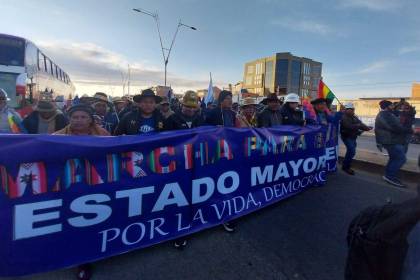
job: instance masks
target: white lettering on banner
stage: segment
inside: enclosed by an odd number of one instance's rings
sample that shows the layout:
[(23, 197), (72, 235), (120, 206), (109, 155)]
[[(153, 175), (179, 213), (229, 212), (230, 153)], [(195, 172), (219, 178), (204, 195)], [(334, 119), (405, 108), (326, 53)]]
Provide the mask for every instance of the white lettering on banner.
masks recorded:
[[(62, 224), (58, 223), (46, 226), (38, 227), (34, 227), (34, 224), (38, 222), (42, 222), (54, 220), (60, 218), (60, 211), (53, 211), (45, 212), (45, 210), (62, 206), (62, 199), (58, 199), (56, 200), (51, 200), (39, 202), (16, 205), (14, 209), (14, 240), (28, 238), (45, 235), (62, 231)], [(35, 212), (39, 211), (43, 210), (44, 213), (36, 214)]]
[(132, 217), (141, 215), (142, 213), (142, 207), (143, 195), (146, 194), (153, 194), (155, 189), (153, 185), (148, 187), (131, 189), (118, 191), (116, 193), (116, 199), (123, 198), (128, 198), (129, 200), (128, 213), (128, 217)]
[(129, 246), (139, 243), (146, 238), (150, 240), (156, 238), (156, 234), (164, 236), (170, 233), (164, 231), (162, 228), (165, 224), (165, 218), (156, 218), (145, 222), (138, 222), (130, 224), (123, 229), (116, 228), (112, 228), (104, 230), (98, 233), (101, 235), (101, 253), (106, 252), (109, 243), (120, 238), (122, 243), (123, 244)]
[(264, 196), (266, 202), (273, 200), (275, 198), (279, 198), (284, 197), (290, 194), (295, 193), (302, 189), (306, 188), (309, 185), (316, 183), (321, 183), (326, 181), (326, 176), (325, 178), (326, 173), (325, 171), (321, 171), (316, 174), (293, 180), (286, 183), (282, 183), (276, 184), (272, 186), (262, 188)]
[(188, 205), (188, 202), (180, 187), (178, 183), (169, 183), (171, 184), (166, 184), (152, 210), (152, 212), (160, 211), (164, 209), (166, 206), (170, 205), (175, 204), (179, 207), (186, 206)]
[(305, 173), (312, 173), (317, 167), (317, 163), (318, 163), (316, 159), (314, 158), (309, 158), (305, 160), (303, 165), (303, 169)]
[(201, 209), (198, 209), (193, 218), (193, 221), (200, 220), (200, 221), (202, 224), (206, 224), (207, 222), (204, 218), (203, 214)]
[[(102, 241), (101, 252), (105, 252), (106, 251), (106, 247), (107, 243), (116, 239), (120, 234), (120, 229), (116, 228), (112, 228), (110, 229), (109, 229), (99, 232), (99, 234), (102, 234)], [(113, 232), (114, 234), (115, 235), (110, 238), (108, 238), (108, 232)]]
[(276, 174), (274, 180), (275, 181), (279, 180), (280, 178), (284, 178), (286, 179), (290, 177), (289, 172), (287, 168), (287, 167), (286, 163), (282, 162), (283, 163), (280, 163), (277, 169)]
[(182, 217), (183, 217), (181, 213), (177, 213), (179, 214), (176, 214), (177, 218), (177, 231), (181, 231), (186, 230), (190, 228), (191, 228), (191, 224), (189, 222), (184, 228), (182, 225)]
[[(155, 231), (161, 235), (164, 236), (169, 234), (168, 232), (164, 232), (160, 227), (164, 224), (165, 220), (164, 218), (157, 218), (150, 221), (149, 222), (151, 223), (150, 232), (150, 239), (153, 239), (154, 237), (154, 233)], [(159, 221), (159, 224), (157, 225), (155, 225), (155, 221)]]
[[(326, 167), (326, 162), (327, 158), (324, 154), (317, 159), (313, 158), (300, 159), (296, 161), (280, 162), (278, 166), (273, 180), (273, 165), (268, 165), (263, 167), (257, 166), (251, 168), (251, 186), (262, 185), (269, 183), (276, 182), (283, 178), (290, 178), (290, 172), (291, 171), (293, 172), (293, 176), (297, 177), (300, 173), (304, 173), (308, 174)], [(290, 171), (289, 172), (288, 165), (291, 170)], [(300, 168), (303, 171), (299, 172)]]
[[(142, 223), (135, 223), (131, 224), (124, 229), (122, 235), (122, 242), (126, 245), (131, 245), (135, 244), (139, 242), (144, 238), (146, 230), (145, 227), (146, 226)], [(137, 233), (139, 232), (137, 239), (136, 239), (133, 241), (129, 241), (127, 237), (127, 233), (130, 228), (136, 228), (133, 226), (138, 226), (139, 230), (134, 232)]]
[[(215, 186), (214, 181), (212, 178), (208, 177), (203, 177), (205, 178), (196, 179), (192, 181), (192, 204), (195, 204), (203, 202), (210, 198), (214, 192)], [(206, 186), (204, 194), (201, 194), (201, 188), (202, 184)]]
[(293, 176), (298, 176), (299, 174), (299, 168), (301, 165), (303, 161), (303, 159), (299, 159), (297, 162), (291, 161), (289, 161), (289, 163), (291, 166), (293, 170)]
[(325, 154), (327, 162), (328, 160), (332, 160), (336, 159), (336, 147), (330, 147), (326, 148), (326, 152)]
[[(252, 167), (251, 172), (251, 186), (254, 186), (267, 183), (271, 183), (272, 182), (273, 166), (274, 165), (266, 165), (263, 172), (261, 171), (261, 167)], [(257, 180), (258, 178), (258, 182), (257, 184)]]
[[(238, 173), (233, 171), (229, 171), (222, 174), (217, 181), (217, 188), (220, 194), (228, 194), (233, 192), (236, 191), (239, 186), (239, 182), (240, 182)], [(232, 181), (232, 185), (230, 187), (226, 187), (226, 180), (230, 177)]]
[(93, 201), (96, 203), (98, 203), (110, 201), (110, 196), (103, 194), (93, 194), (80, 197), (76, 199), (70, 204), (70, 208), (73, 212), (83, 214), (95, 214), (94, 218), (87, 219), (83, 215), (76, 217), (68, 219), (69, 224), (75, 227), (85, 227), (95, 225), (100, 223), (106, 220), (111, 216), (112, 212), (112, 208), (108, 205), (94, 204), (88, 204), (89, 201)]

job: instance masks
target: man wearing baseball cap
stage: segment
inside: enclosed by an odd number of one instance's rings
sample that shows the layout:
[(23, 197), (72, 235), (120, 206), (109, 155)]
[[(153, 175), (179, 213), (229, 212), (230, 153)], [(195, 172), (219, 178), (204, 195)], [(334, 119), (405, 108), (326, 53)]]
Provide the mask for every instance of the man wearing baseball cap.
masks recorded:
[(406, 140), (406, 135), (413, 132), (412, 128), (405, 127), (401, 125), (400, 121), (393, 113), (394, 106), (392, 102), (387, 100), (383, 100), (379, 103), (381, 110), (375, 120), (375, 131), (376, 141), (379, 146), (383, 146), (388, 152), (389, 158), (383, 178), (388, 183), (398, 187), (406, 187), (398, 178), (398, 173), (401, 167), (405, 164), (406, 160), (405, 149), (404, 145)]
[(355, 175), (354, 171), (351, 167), (352, 160), (356, 153), (357, 142), (356, 141), (357, 137), (362, 134), (362, 132), (371, 130), (373, 127), (369, 127), (360, 121), (360, 120), (355, 114), (355, 109), (353, 103), (349, 102), (344, 104), (345, 111), (341, 120), (340, 132), (342, 140), (346, 147), (346, 153), (344, 159), (342, 163), (342, 170), (350, 175)]

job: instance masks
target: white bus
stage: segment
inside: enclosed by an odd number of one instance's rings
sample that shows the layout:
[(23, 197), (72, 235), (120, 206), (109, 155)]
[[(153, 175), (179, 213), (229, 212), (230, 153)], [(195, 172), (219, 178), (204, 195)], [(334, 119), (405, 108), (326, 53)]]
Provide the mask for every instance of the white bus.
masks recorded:
[(71, 81), (69, 76), (32, 42), (23, 38), (4, 34), (0, 34), (0, 88), (2, 88), (7, 92), (10, 99), (8, 102), (9, 106), (19, 109), (23, 109), (31, 105), (40, 99), (40, 95), (47, 96), (53, 99), (57, 99), (64, 100), (71, 99), (75, 92), (75, 88)]

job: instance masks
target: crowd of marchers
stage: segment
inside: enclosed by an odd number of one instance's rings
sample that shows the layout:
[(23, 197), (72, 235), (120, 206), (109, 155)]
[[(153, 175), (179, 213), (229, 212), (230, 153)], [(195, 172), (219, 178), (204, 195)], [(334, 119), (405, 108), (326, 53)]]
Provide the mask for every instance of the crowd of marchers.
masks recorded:
[[(355, 172), (351, 167), (352, 161), (356, 153), (356, 137), (373, 128), (363, 124), (355, 114), (355, 109), (353, 103), (347, 103), (341, 106), (339, 112), (331, 112), (329, 99), (318, 98), (311, 101), (311, 117), (306, 116), (301, 99), (296, 93), (289, 93), (282, 100), (274, 93), (267, 96), (262, 102), (258, 103), (255, 98), (250, 97), (242, 99), (241, 104), (233, 103), (231, 91), (222, 90), (214, 102), (205, 104), (194, 91), (187, 91), (181, 99), (157, 96), (152, 89), (146, 89), (137, 95), (111, 98), (103, 92), (98, 92), (92, 97), (75, 98), (71, 105), (60, 109), (53, 101), (42, 97), (26, 116), (21, 116), (12, 108), (7, 105), (8, 97), (7, 92), (0, 88), (0, 133), (14, 133), (105, 136), (136, 135), (146, 135), (152, 132), (187, 129), (208, 125), (240, 128), (271, 127), (286, 125), (302, 126), (309, 125), (327, 125), (331, 123), (340, 126), (340, 132), (346, 151), (342, 166), (343, 171), (353, 176)], [(375, 131), (378, 148), (388, 150), (389, 159), (383, 179), (389, 183), (400, 187), (404, 186), (398, 177), (398, 171), (405, 162), (415, 115), (415, 108), (405, 101), (395, 104), (385, 99), (379, 103), (380, 110), (375, 123)], [(90, 264), (80, 265), (77, 277), (81, 279), (89, 279), (91, 273)], [(184, 248), (187, 243), (186, 238), (180, 238), (173, 243), (176, 248)], [(235, 231), (235, 224), (230, 222), (222, 225), (227, 232)]]

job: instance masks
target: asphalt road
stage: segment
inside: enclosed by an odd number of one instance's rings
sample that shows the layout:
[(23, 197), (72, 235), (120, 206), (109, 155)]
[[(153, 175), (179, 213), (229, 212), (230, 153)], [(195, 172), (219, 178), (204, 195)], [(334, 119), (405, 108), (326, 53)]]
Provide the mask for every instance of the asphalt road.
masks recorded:
[[(174, 249), (171, 242), (164, 243), (151, 248), (135, 251), (94, 263), (94, 275), (92, 279), (137, 279), (141, 280), (178, 279), (294, 279), (327, 280), (343, 279), (344, 268), (347, 249), (345, 239), (348, 224), (354, 215), (364, 208), (373, 204), (383, 204), (387, 198), (399, 201), (415, 196), (413, 192), (397, 189), (384, 184), (378, 176), (359, 172), (357, 176), (350, 176), (340, 172), (330, 177), (327, 186), (310, 189), (294, 197), (240, 219), (235, 233), (231, 234), (225, 232), (219, 227), (196, 234), (190, 238), (188, 246), (183, 252)], [(75, 268), (20, 278), (21, 280), (75, 279)]]
[[(358, 147), (356, 148), (360, 149), (372, 151), (378, 151), (376, 144), (375, 136), (373, 135), (369, 135), (365, 134), (359, 137), (358, 136), (357, 143)], [(409, 149), (407, 154), (407, 158), (415, 160), (417, 160), (418, 157), (420, 153), (420, 144), (409, 144)], [(344, 145), (341, 141), (340, 139), (341, 144)]]

